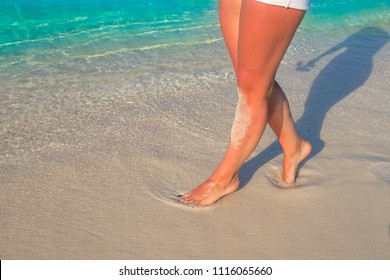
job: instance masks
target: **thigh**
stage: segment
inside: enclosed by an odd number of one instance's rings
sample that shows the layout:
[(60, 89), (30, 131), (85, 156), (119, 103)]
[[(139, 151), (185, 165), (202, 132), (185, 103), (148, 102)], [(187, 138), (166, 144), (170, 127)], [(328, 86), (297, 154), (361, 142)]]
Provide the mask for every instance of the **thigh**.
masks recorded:
[(239, 22), (242, 0), (219, 0), (219, 14), (221, 30), (228, 50), (231, 57), (234, 69), (237, 74), (237, 65), (238, 67), (237, 56), (238, 37), (239, 29)]
[(245, 84), (248, 79), (254, 83), (259, 83), (251, 86), (267, 86), (271, 89), (275, 77), (276, 71), (305, 13), (305, 11), (266, 4), (252, 0), (243, 0), (241, 8), (239, 28), (238, 47), (238, 81), (240, 87), (240, 79), (243, 78)]

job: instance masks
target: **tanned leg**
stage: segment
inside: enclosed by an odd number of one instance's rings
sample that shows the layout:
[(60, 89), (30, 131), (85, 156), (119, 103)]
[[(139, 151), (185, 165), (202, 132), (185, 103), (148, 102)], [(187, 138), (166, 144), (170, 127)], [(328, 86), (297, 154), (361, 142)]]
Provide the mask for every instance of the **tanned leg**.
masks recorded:
[[(295, 182), (296, 171), (300, 162), (310, 154), (311, 150), (311, 145), (300, 137), (297, 131), (290, 111), (290, 107), (286, 96), (279, 84), (275, 80), (270, 97), (268, 100), (268, 123), (278, 138), (284, 152), (283, 169), (283, 173), (282, 177), (285, 182), (290, 184)], [(228, 51), (232, 60), (234, 69), (237, 74), (238, 66), (238, 41), (241, 6), (242, 0), (220, 0), (219, 12), (222, 31)]]
[[(285, 94), (279, 84), (275, 81), (271, 95), (268, 104), (268, 123), (276, 135), (281, 145), (284, 152), (283, 171), (282, 177), (285, 182), (290, 184), (295, 182), (296, 170), (300, 162), (310, 154), (311, 150), (311, 145), (300, 137), (295, 127), (294, 121), (291, 114), (289, 104)], [(238, 47), (239, 27), (241, 6), (242, 0), (220, 0), (220, 4), (219, 8), (221, 28), (227, 48), (231, 57), (234, 69), (237, 74), (238, 66)]]
[[(239, 99), (230, 139), (227, 150), (223, 159), (209, 179), (195, 189), (181, 197), (181, 203), (193, 206), (203, 206), (211, 204), (223, 196), (236, 190), (239, 184), (237, 176), (240, 167), (253, 151), (261, 137), (268, 120), (269, 106), (274, 88), (274, 80), (277, 68), (298, 26), (304, 15), (304, 11), (283, 8), (249, 0), (242, 0), (240, 11), (238, 34), (237, 53), (231, 52), (232, 60), (237, 59), (235, 68), (239, 91)], [(225, 30), (223, 31), (228, 46), (235, 46), (231, 41), (234, 36)], [(228, 25), (221, 16), (222, 29)], [(225, 5), (227, 0), (221, 0), (221, 7), (229, 8)], [(279, 115), (270, 109), (271, 115)], [(234, 14), (234, 6), (230, 12)], [(234, 30), (232, 22), (230, 27)]]

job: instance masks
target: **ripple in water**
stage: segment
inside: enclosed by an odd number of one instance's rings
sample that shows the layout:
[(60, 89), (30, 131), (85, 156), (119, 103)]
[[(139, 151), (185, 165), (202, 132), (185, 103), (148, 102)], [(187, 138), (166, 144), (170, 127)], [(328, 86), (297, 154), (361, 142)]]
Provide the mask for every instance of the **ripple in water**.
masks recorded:
[(390, 163), (388, 162), (383, 162), (379, 163), (376, 163), (372, 169), (372, 173), (384, 181), (390, 186)]
[(186, 193), (193, 188), (197, 186), (201, 183), (202, 172), (191, 162), (179, 161), (180, 160), (171, 161), (167, 159), (146, 159), (141, 165), (139, 170), (138, 170), (143, 177), (143, 187), (146, 193), (147, 193), (154, 198), (162, 202), (171, 206), (184, 208), (187, 209), (209, 209), (214, 208), (219, 205), (219, 202), (207, 207), (197, 208), (184, 205), (179, 202), (178, 195)]
[(298, 188), (318, 185), (318, 180), (314, 179), (319, 175), (314, 173), (318, 173), (305, 166), (305, 171), (300, 170), (298, 175), (294, 184), (289, 184), (285, 182), (282, 178), (282, 169), (272, 165), (273, 166), (270, 166), (266, 172), (266, 176), (272, 185), (279, 188), (288, 189)]

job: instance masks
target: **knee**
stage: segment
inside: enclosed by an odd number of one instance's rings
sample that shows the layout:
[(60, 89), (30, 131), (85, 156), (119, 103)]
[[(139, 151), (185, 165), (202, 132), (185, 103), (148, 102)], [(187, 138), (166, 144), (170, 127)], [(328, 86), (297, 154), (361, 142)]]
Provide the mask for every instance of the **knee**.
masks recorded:
[(237, 83), (238, 87), (242, 93), (248, 96), (254, 95), (258, 97), (262, 97), (267, 98), (269, 97), (271, 92), (274, 85), (274, 81), (273, 77), (267, 77), (257, 71), (251, 71), (246, 69), (240, 68), (242, 69), (238, 69), (237, 78)]
[(253, 92), (256, 86), (256, 74), (252, 71), (248, 71), (247, 69), (239, 68), (238, 70), (237, 77), (237, 81), (238, 87), (243, 93), (248, 94), (251, 92)]

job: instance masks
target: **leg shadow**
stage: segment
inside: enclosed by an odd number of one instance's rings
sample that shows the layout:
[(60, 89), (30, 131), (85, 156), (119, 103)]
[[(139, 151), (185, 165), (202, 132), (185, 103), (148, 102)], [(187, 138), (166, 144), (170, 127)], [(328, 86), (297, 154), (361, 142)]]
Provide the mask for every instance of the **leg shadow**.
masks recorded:
[[(304, 112), (302, 116), (296, 121), (296, 127), (303, 138), (311, 142), (313, 149), (311, 153), (300, 165), (299, 169), (311, 158), (317, 155), (324, 148), (325, 144), (320, 137), (321, 130), (325, 120), (327, 112), (336, 104), (364, 84), (371, 74), (373, 65), (373, 57), (390, 39), (389, 34), (384, 30), (378, 27), (368, 27), (362, 29), (348, 37), (343, 41), (306, 63), (298, 62), (296, 71), (310, 71), (315, 65), (319, 61), (324, 57), (333, 54), (340, 50), (344, 51), (335, 57), (323, 68), (315, 79), (310, 89), (308, 97), (305, 103)], [(244, 188), (259, 168), (282, 153), (282, 149), (276, 139), (272, 144), (265, 149), (256, 156), (245, 163), (242, 167), (239, 175), (241, 182), (240, 188)]]

